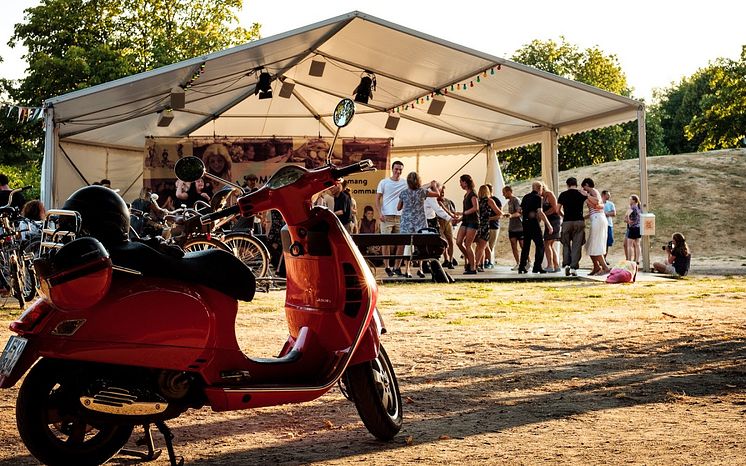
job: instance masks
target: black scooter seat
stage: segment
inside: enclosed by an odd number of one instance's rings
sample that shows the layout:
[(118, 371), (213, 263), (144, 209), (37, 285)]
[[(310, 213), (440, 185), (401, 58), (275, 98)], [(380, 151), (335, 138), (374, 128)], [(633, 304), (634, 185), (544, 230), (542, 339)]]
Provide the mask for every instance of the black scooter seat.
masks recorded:
[(229, 252), (217, 249), (211, 249), (187, 253), (180, 258), (162, 253), (145, 244), (128, 241), (108, 248), (113, 265), (140, 271), (144, 277), (157, 277), (168, 278), (203, 285), (221, 292), (236, 299), (244, 301), (252, 301), (256, 287), (255, 277), (252, 271), (239, 259)]

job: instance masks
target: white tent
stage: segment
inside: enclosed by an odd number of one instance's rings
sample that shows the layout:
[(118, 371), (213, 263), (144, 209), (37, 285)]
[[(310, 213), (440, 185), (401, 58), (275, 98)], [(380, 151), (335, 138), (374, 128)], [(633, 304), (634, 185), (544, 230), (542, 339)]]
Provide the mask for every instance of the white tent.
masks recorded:
[[(342, 130), (340, 137), (391, 137), (394, 157), (407, 161), (407, 169), (418, 169), (425, 180), (451, 173), (465, 163), (479, 184), (483, 178), (497, 186), (499, 169), (494, 151), (540, 142), (543, 148), (542, 176), (557, 191), (558, 137), (637, 119), (641, 122), (641, 162), (644, 158), (644, 109), (640, 102), (461, 46), (355, 11), (289, 32), (46, 100), (45, 105), (46, 139), (43, 172), (42, 195), (47, 206), (58, 206), (76, 188), (106, 177), (129, 199), (136, 197), (142, 182), (144, 144), (147, 137), (176, 136), (329, 136), (334, 134), (330, 114), (340, 97), (350, 97), (366, 71), (375, 74), (377, 85), (369, 104), (357, 104), (358, 112), (353, 122)], [(184, 108), (173, 108), (174, 120), (166, 127), (158, 126), (159, 112), (170, 106), (172, 89), (186, 86)], [(271, 74), (274, 98), (261, 100), (254, 94), (261, 71)], [(445, 95), (445, 105), (440, 115), (428, 114), (430, 98), (439, 92)], [(325, 63), (322, 77), (312, 76), (308, 73), (313, 62)], [(401, 117), (395, 131), (384, 128), (391, 114)], [(293, 84), (291, 98), (279, 97), (283, 83)], [(643, 203), (647, 203), (646, 186), (642, 187)], [(457, 195), (455, 183), (449, 192)]]

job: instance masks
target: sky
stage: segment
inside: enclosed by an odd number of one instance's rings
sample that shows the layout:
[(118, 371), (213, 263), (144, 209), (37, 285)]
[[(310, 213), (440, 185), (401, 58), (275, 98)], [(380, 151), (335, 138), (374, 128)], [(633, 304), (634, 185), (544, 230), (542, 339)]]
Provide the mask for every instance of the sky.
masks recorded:
[[(239, 15), (242, 25), (260, 22), (262, 36), (266, 37), (357, 10), (393, 23), (428, 34), (502, 58), (509, 58), (518, 49), (535, 39), (559, 41), (562, 35), (570, 43), (582, 48), (597, 47), (606, 54), (616, 56), (635, 97), (651, 102), (654, 88), (666, 88), (718, 58), (738, 59), (746, 39), (746, 31), (741, 24), (746, 16), (746, 1), (710, 0), (706, 2), (687, 0), (622, 0), (614, 2), (603, 1), (567, 0), (563, 2), (540, 0), (506, 2), (499, 0), (442, 0), (438, 1), (404, 0), (324, 0), (313, 2), (306, 0), (285, 0), (276, 3), (244, 0), (244, 7)], [(19, 48), (11, 49), (6, 45), (15, 24), (23, 20), (23, 9), (40, 4), (38, 0), (5, 0), (0, 21), (0, 77), (15, 79), (23, 77), (26, 66), (21, 57), (25, 51)]]

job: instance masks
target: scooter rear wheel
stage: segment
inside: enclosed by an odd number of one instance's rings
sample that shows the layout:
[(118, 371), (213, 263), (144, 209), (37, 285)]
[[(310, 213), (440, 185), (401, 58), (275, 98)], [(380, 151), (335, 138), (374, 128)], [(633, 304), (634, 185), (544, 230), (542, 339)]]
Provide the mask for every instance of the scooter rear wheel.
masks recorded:
[(344, 383), (351, 398), (364, 424), (371, 434), (381, 440), (390, 440), (400, 431), (403, 420), (401, 396), (393, 367), (382, 345), (381, 345), (376, 359), (349, 367), (345, 373)]
[(105, 462), (119, 451), (126, 443), (130, 437), (133, 429), (133, 425), (90, 423), (81, 417), (80, 395), (74, 380), (75, 376), (65, 369), (58, 361), (43, 359), (31, 369), (19, 391), (16, 406), (17, 425), (21, 438), (31, 454), (44, 464), (53, 465), (98, 465)]

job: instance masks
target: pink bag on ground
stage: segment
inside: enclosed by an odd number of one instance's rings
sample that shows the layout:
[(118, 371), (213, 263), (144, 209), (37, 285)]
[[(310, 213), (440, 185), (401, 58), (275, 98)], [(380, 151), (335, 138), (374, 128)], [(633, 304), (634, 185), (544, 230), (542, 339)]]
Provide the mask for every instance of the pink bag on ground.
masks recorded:
[(606, 279), (606, 283), (630, 283), (635, 282), (637, 270), (637, 264), (632, 261), (622, 260), (612, 268)]

